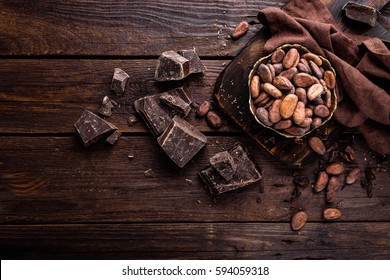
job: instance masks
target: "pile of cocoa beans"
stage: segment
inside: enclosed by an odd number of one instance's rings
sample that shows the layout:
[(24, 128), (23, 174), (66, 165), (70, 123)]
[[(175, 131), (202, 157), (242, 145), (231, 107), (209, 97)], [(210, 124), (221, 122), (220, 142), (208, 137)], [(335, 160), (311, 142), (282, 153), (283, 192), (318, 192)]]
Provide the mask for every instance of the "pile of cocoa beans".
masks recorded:
[(259, 64), (255, 72), (250, 81), (250, 91), (253, 108), (256, 116), (260, 122), (266, 126), (271, 127), (283, 133), (295, 136), (299, 136), (304, 134), (310, 130), (318, 127), (330, 116), (334, 97), (332, 93), (336, 84), (335, 73), (331, 70), (323, 68), (323, 61), (318, 55), (308, 52), (301, 55), (297, 48), (292, 47), (286, 52), (282, 49), (278, 49), (272, 54), (268, 60), (263, 63)]

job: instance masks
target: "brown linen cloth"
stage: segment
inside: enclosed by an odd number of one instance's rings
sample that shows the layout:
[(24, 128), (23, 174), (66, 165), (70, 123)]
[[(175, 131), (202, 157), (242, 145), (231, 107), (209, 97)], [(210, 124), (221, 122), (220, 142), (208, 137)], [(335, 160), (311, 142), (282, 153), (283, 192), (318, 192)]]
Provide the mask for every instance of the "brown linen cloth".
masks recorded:
[[(332, 16), (324, 4), (319, 0), (292, 0), (282, 10), (278, 8), (267, 8), (260, 11), (258, 15), (260, 22), (269, 27), (271, 32), (272, 36), (266, 43), (263, 50), (267, 54), (282, 45), (288, 43), (296, 43), (305, 46), (311, 51), (329, 59), (336, 71), (337, 76), (338, 106), (334, 115), (337, 121), (347, 127), (357, 127), (373, 150), (385, 154), (390, 154), (390, 52), (387, 46), (388, 42), (384, 42), (377, 38), (371, 38), (344, 33), (339, 30)], [(381, 84), (382, 88), (376, 84)]]

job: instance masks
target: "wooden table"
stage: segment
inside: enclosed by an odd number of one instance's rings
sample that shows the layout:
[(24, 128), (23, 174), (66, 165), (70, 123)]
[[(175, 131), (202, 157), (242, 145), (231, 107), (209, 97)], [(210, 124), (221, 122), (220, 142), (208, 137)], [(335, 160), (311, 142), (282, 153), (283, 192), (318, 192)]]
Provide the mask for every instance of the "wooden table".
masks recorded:
[[(299, 259), (303, 258), (368, 259), (390, 258), (390, 164), (379, 155), (371, 152), (360, 135), (350, 131), (344, 134), (344, 139), (354, 136), (358, 165), (362, 170), (369, 165), (377, 169), (372, 198), (368, 198), (365, 190), (357, 183), (340, 190), (335, 206), (342, 210), (342, 217), (333, 223), (322, 219), (322, 211), (326, 206), (323, 194), (314, 194), (310, 187), (300, 189), (301, 195), (293, 200), (293, 172), (307, 176), (313, 183), (318, 164), (298, 171), (279, 163), (225, 118), (222, 130), (211, 130), (203, 119), (196, 119), (193, 111), (188, 118), (189, 122), (206, 134), (209, 143), (183, 170), (178, 169), (162, 151), (142, 121), (130, 126), (126, 123), (129, 115), (137, 116), (132, 105), (137, 98), (183, 85), (197, 103), (212, 98), (215, 81), (220, 73), (252, 36), (260, 29), (260, 25), (251, 25), (249, 33), (242, 39), (235, 41), (226, 39), (238, 22), (244, 20), (254, 23), (259, 9), (271, 6), (282, 7), (286, 0), (256, 1), (215, 0), (179, 1), (88, 1), (84, 0), (52, 1), (1, 0), (0, 5), (1, 16), (0, 33), (0, 252), (2, 259), (71, 258), (114, 259), (168, 258)], [(264, 180), (237, 191), (213, 198), (196, 173), (205, 167), (210, 156), (227, 148), (237, 141), (244, 143), (262, 168)], [(112, 147), (103, 143), (85, 149), (76, 135), (73, 125), (85, 109), (97, 112), (105, 94), (120, 103), (108, 120), (122, 131), (121, 139)], [(181, 82), (158, 83), (153, 79), (157, 58), (163, 51), (196, 48), (208, 70), (203, 76), (192, 76)], [(378, 25), (372, 29), (347, 27), (339, 11), (346, 1), (325, 1), (344, 30), (389, 39), (390, 21), (390, 4), (382, 10)], [(116, 98), (109, 88), (114, 67), (123, 68), (130, 76), (129, 88), (123, 97)], [(291, 215), (302, 208), (309, 214), (309, 221), (300, 232), (290, 230)], [(128, 154), (133, 152), (135, 158), (129, 159)]]

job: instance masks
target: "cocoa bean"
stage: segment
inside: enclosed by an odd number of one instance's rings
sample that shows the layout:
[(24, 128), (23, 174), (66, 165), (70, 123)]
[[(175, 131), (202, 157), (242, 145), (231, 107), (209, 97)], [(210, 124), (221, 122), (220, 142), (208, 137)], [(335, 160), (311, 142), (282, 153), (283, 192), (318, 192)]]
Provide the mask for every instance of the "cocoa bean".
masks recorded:
[(282, 62), (283, 59), (285, 55), (285, 51), (281, 49), (276, 50), (272, 55), (271, 58), (271, 62), (274, 64)]
[(302, 58), (306, 59), (308, 61), (313, 61), (317, 66), (321, 66), (322, 65), (322, 61), (321, 59), (318, 55), (311, 53), (307, 53), (303, 55), (302, 54)]
[(292, 230), (296, 231), (301, 229), (305, 224), (308, 218), (307, 214), (304, 211), (300, 211), (300, 212), (295, 213), (292, 218), (291, 222), (291, 226)]
[(331, 175), (339, 175), (343, 173), (344, 171), (344, 165), (340, 162), (330, 163), (326, 168), (326, 172)]
[(264, 83), (264, 89), (266, 93), (267, 91), (267, 93), (275, 98), (281, 98), (282, 96), (282, 92), (277, 88), (273, 85), (269, 83)]
[(346, 177), (345, 179), (345, 183), (349, 185), (354, 184), (360, 177), (361, 172), (359, 168), (357, 167), (350, 170), (350, 171)]
[(341, 184), (339, 178), (335, 176), (331, 176), (329, 179), (329, 181), (327, 187), (327, 191), (329, 192), (333, 191), (337, 191), (340, 187)]
[(331, 108), (332, 106), (332, 98), (331, 91), (329, 89), (325, 89), (325, 93), (323, 94), (322, 98), (324, 102), (324, 104), (327, 108)]
[(336, 80), (335, 76), (333, 72), (329, 70), (325, 71), (324, 75), (324, 79), (326, 84), (329, 89), (334, 89), (336, 84)]
[(330, 113), (329, 109), (324, 105), (317, 105), (314, 109), (314, 114), (319, 117), (324, 118), (328, 117)]
[(296, 106), (295, 110), (293, 114), (293, 119), (295, 123), (299, 125), (300, 124), (304, 121), (305, 117), (305, 104), (303, 102), (299, 101), (298, 102)]
[(312, 76), (306, 73), (297, 73), (293, 78), (293, 80), (294, 84), (298, 87), (307, 87), (313, 85), (314, 81), (313, 82)]
[(320, 78), (322, 79), (319, 79), (319, 82), (324, 88), (325, 91), (327, 89), (326, 82), (323, 80), (325, 79)]
[(313, 100), (321, 95), (323, 91), (323, 86), (320, 84), (314, 84), (308, 88), (307, 93), (307, 97), (309, 100)]
[(262, 82), (267, 83), (271, 83), (272, 81), (272, 75), (271, 71), (268, 66), (264, 64), (260, 64), (257, 71), (260, 77)]
[(313, 110), (312, 110), (309, 108), (305, 108), (305, 117), (311, 118), (313, 115)]
[(266, 104), (271, 100), (272, 100), (272, 98), (269, 94), (266, 98), (257, 104), (257, 107), (262, 107)]
[(334, 191), (327, 191), (326, 194), (326, 202), (329, 204), (333, 203), (334, 201), (335, 203), (336, 197), (336, 192)]
[(335, 208), (328, 208), (323, 211), (323, 217), (327, 220), (332, 220), (337, 219), (341, 217), (341, 211)]
[(239, 23), (235, 28), (232, 34), (231, 33), (231, 38), (234, 39), (238, 39), (245, 35), (249, 29), (249, 25), (246, 21), (242, 21), (244, 22)]
[(292, 83), (286, 77), (279, 75), (274, 78), (273, 83), (274, 86), (281, 90), (291, 90), (293, 87)]
[(276, 74), (275, 73), (275, 69), (273, 65), (274, 64), (267, 64), (268, 67), (271, 73), (272, 80), (275, 78)]
[(276, 129), (281, 130), (286, 129), (292, 126), (292, 121), (289, 119), (285, 120), (281, 120), (275, 124), (274, 125), (273, 127)]
[(260, 80), (259, 76), (255, 75), (254, 75), (251, 80), (250, 86), (250, 90), (252, 98), (255, 99), (260, 95)]
[(295, 90), (295, 94), (298, 96), (298, 100), (302, 102), (306, 105), (307, 101), (307, 99), (306, 90), (303, 88), (300, 87)]
[(288, 69), (292, 67), (296, 67), (297, 66), (299, 62), (300, 56), (296, 48), (291, 48), (286, 54), (283, 59), (282, 63), (285, 69)]
[(320, 127), (322, 123), (322, 119), (318, 117), (314, 118), (313, 117), (311, 127), (314, 129)]
[(311, 70), (308, 62), (305, 58), (301, 57), (300, 62), (301, 63), (303, 64), (309, 69), (310, 73), (308, 74), (311, 74)]
[(316, 137), (313, 137), (309, 138), (309, 145), (316, 153), (320, 155), (324, 155), (326, 153), (326, 149), (324, 144), (322, 140), (320, 138)]
[(348, 162), (354, 162), (356, 158), (355, 152), (353, 148), (349, 145), (340, 151), (340, 156), (345, 160)]
[(321, 70), (317, 64), (312, 61), (309, 61), (309, 65), (312, 71), (312, 73), (316, 78), (321, 79), (323, 76), (323, 74)]
[(319, 105), (324, 105), (324, 102), (322, 98), (320, 97), (316, 97), (315, 99), (311, 101), (312, 104), (316, 106)]
[(290, 95), (286, 95), (281, 104), (280, 109), (280, 113), (282, 117), (282, 118), (286, 119), (290, 118), (293, 114), (297, 105), (298, 101), (298, 97), (297, 96), (293, 94), (288, 94)]
[(264, 109), (268, 109), (273, 103), (275, 99), (271, 98), (267, 101), (267, 102), (261, 105), (261, 107), (266, 108)]
[(314, 185), (314, 191), (317, 192), (322, 192), (320, 191), (324, 190), (328, 183), (329, 178), (328, 174), (324, 171), (320, 171), (318, 174), (317, 179)]
[(198, 116), (198, 117), (202, 117), (206, 116), (210, 109), (211, 104), (210, 101), (206, 100), (207, 101), (202, 102), (198, 107), (196, 112)]
[(289, 80), (293, 80), (291, 79), (295, 76), (294, 75), (298, 73), (298, 69), (295, 67), (293, 67), (287, 70), (285, 70), (280, 73), (280, 76), (284, 76), (285, 77)]
[(259, 107), (258, 109), (257, 107), (256, 114), (257, 118), (265, 125), (268, 126), (272, 126), (272, 122), (269, 119), (269, 115), (268, 111), (264, 108), (263, 107)]
[(295, 92), (295, 87), (293, 86), (290, 90), (286, 92), (286, 95), (290, 94), (294, 94)]
[(207, 121), (210, 127), (215, 129), (219, 129), (222, 125), (222, 121), (218, 114), (212, 111), (209, 111), (206, 116)]
[(311, 74), (311, 69), (304, 64), (300, 62), (297, 66), (298, 70), (300, 73), (304, 73)]
[(261, 92), (259, 96), (253, 101), (254, 105), (256, 105), (256, 106), (265, 99), (268, 98), (269, 98), (269, 94), (263, 91), (264, 92)]
[(275, 75), (279, 75), (283, 70), (283, 66), (282, 63), (276, 63), (278, 64), (273, 64), (274, 69), (275, 71)]
[(303, 121), (301, 122), (303, 123), (298, 124), (299, 126), (305, 128), (310, 127), (312, 122), (312, 118), (308, 117), (305, 117)]
[(304, 128), (296, 126), (292, 126), (284, 130), (287, 133), (294, 136), (300, 136), (306, 133), (310, 128), (311, 127), (305, 128)]
[(269, 111), (269, 119), (272, 123), (276, 123), (280, 121), (282, 118), (280, 114), (280, 106), (282, 102), (282, 100), (280, 99), (276, 99), (273, 103)]

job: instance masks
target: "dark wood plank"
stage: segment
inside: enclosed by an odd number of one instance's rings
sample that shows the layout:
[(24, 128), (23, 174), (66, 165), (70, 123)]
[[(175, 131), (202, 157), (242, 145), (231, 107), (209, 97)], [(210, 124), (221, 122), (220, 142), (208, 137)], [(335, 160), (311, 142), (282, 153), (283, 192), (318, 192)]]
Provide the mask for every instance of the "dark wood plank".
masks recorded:
[(241, 1), (233, 0), (219, 1), (215, 0), (207, 1), (163, 1), (157, 0), (135, 1), (93, 1), (87, 0), (55, 1), (45, 0), (33, 5), (27, 0), (6, 0), (0, 2), (0, 9), (2, 13), (2, 23), (0, 27), (0, 55), (124, 55), (129, 56), (160, 55), (164, 50), (195, 47), (201, 56), (218, 56), (235, 55), (243, 45), (257, 30), (258, 26), (252, 26), (247, 36), (238, 41), (226, 40), (226, 36), (230, 35), (235, 26), (242, 20), (251, 21), (255, 20), (258, 10), (267, 7), (280, 7), (288, 1), (282, 0), (260, 1)]
[[(300, 189), (301, 195), (291, 201), (293, 190), (293, 169), (282, 165), (259, 147), (248, 137), (208, 137), (209, 144), (181, 171), (167, 157), (152, 137), (144, 136), (121, 137), (116, 145), (111, 147), (103, 143), (85, 149), (76, 137), (0, 137), (0, 223), (79, 223), (112, 222), (201, 222), (234, 221), (238, 222), (251, 221), (289, 221), (292, 215), (300, 209), (307, 211), (310, 221), (322, 221), (322, 210), (326, 207), (324, 193), (314, 194), (310, 187)], [(238, 140), (245, 144), (263, 170), (264, 179), (254, 185), (214, 198), (205, 187), (196, 173), (207, 166), (209, 157), (227, 148)], [(374, 182), (373, 197), (369, 198), (358, 182), (348, 187), (338, 193), (334, 206), (340, 208), (343, 214), (341, 221), (389, 221), (390, 213), (390, 196), (389, 179), (390, 162), (378, 165), (377, 178)], [(356, 141), (357, 165), (363, 168), (369, 163), (376, 167), (377, 157), (369, 152), (359, 137)], [(308, 177), (314, 183), (317, 164), (297, 172)], [(126, 158), (133, 148), (135, 152), (134, 160)], [(347, 165), (348, 170), (354, 165)]]
[[(0, 101), (2, 105), (0, 109), (1, 120), (0, 125), (0, 133), (65, 133), (74, 132), (73, 126), (85, 108), (97, 113), (104, 95), (107, 95), (117, 101), (120, 106), (116, 108), (113, 116), (108, 119), (124, 132), (144, 132), (148, 131), (142, 122), (138, 123), (134, 127), (129, 127), (126, 120), (130, 114), (136, 115), (133, 104), (136, 99), (146, 95), (159, 93), (182, 85), (192, 97), (195, 103), (200, 103), (207, 99), (211, 99), (216, 79), (228, 61), (224, 60), (204, 60), (208, 71), (203, 75), (192, 75), (181, 82), (167, 83), (154, 81), (154, 75), (157, 59), (141, 60), (93, 60), (63, 59), (3, 59), (0, 65)], [(122, 97), (117, 97), (110, 89), (110, 84), (115, 66), (121, 68), (130, 74), (130, 82), (127, 90)], [(195, 109), (187, 119), (201, 131), (211, 131), (204, 120), (195, 119)], [(221, 131), (238, 131), (225, 120), (224, 125)]]
[(88, 258), (97, 259), (101, 258), (148, 259), (164, 258), (217, 259), (356, 259), (388, 259), (390, 255), (390, 242), (389, 223), (309, 223), (299, 232), (292, 232), (289, 223), (207, 223), (139, 224), (105, 224), (83, 225), (3, 225), (0, 229), (0, 245), (2, 249), (0, 255), (2, 259), (27, 259), (42, 258), (46, 259), (67, 258), (73, 259)]

